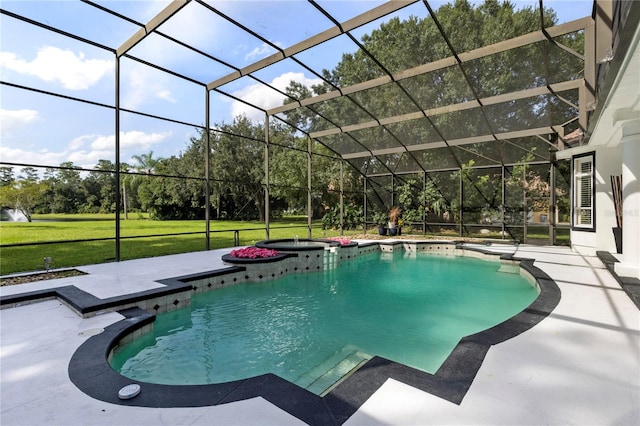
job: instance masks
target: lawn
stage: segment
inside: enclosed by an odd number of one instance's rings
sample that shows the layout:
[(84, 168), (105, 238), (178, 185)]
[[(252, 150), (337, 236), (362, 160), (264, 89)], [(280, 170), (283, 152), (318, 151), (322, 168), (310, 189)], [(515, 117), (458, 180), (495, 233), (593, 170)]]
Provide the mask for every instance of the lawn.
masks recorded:
[[(0, 275), (31, 271), (40, 271), (44, 269), (44, 258), (51, 258), (51, 268), (60, 268), (115, 261), (116, 250), (115, 241), (115, 223), (113, 215), (92, 214), (88, 215), (34, 215), (34, 222), (0, 222)], [(205, 250), (205, 220), (181, 221), (152, 221), (141, 215), (130, 216), (129, 220), (121, 220), (121, 238), (120, 255), (123, 260)], [(232, 247), (234, 243), (234, 232), (237, 231), (240, 245), (249, 245), (266, 238), (263, 222), (255, 221), (215, 221), (210, 222), (211, 231), (210, 248)], [(270, 238), (292, 238), (296, 235), (307, 238), (307, 219), (301, 215), (271, 223)], [(313, 238), (338, 235), (339, 231), (322, 231), (319, 221), (313, 224)], [(34, 245), (6, 247), (10, 245), (34, 243)]]
[[(51, 268), (62, 268), (115, 261), (116, 253), (114, 215), (81, 214), (75, 215), (36, 215), (32, 223), (10, 222), (0, 222), (0, 276), (22, 272), (41, 271), (45, 268), (45, 258), (51, 258)], [(179, 221), (151, 221), (143, 215), (136, 214), (121, 222), (120, 259), (125, 260), (206, 250), (205, 220)], [(234, 247), (234, 232), (239, 238), (239, 245), (251, 245), (266, 238), (264, 224), (258, 221), (211, 221), (210, 249)], [(307, 220), (305, 216), (291, 216), (271, 223), (270, 238), (275, 239), (280, 238), (307, 237)], [(320, 221), (312, 223), (312, 238), (319, 238), (340, 235), (338, 230), (323, 230)], [(529, 228), (528, 239), (538, 238), (544, 244), (548, 239), (548, 229)], [(558, 244), (569, 243), (568, 230), (558, 230)], [(497, 234), (467, 236), (482, 238), (502, 238)], [(346, 235), (362, 234), (362, 230), (345, 231)], [(408, 233), (421, 234), (421, 231), (406, 229)], [(457, 231), (452, 229), (452, 236), (457, 235)], [(374, 229), (369, 229), (373, 234), (378, 232)], [(31, 244), (27, 245), (11, 246), (16, 244)], [(442, 233), (433, 235), (447, 235)]]

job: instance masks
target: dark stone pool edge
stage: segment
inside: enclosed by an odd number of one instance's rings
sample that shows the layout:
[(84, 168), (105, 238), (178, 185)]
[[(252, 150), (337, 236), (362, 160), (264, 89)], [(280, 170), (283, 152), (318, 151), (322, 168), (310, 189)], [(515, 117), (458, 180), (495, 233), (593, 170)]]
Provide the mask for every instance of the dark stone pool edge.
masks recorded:
[[(487, 330), (463, 338), (434, 375), (376, 356), (370, 360), (323, 398), (272, 374), (268, 374), (244, 380), (212, 385), (162, 385), (138, 382), (120, 375), (111, 368), (107, 360), (110, 350), (122, 338), (136, 329), (155, 321), (155, 316), (139, 308), (134, 308), (118, 311), (126, 318), (106, 328), (102, 334), (91, 337), (81, 345), (71, 358), (68, 371), (71, 381), (82, 391), (93, 398), (115, 404), (158, 408), (210, 406), (261, 397), (308, 424), (343, 424), (389, 377), (459, 405), (470, 387), (490, 347), (516, 336), (536, 325), (552, 312), (560, 301), (560, 290), (555, 281), (534, 265), (534, 260), (498, 254), (465, 246), (465, 250), (472, 250), (509, 260), (519, 261), (521, 266), (536, 279), (540, 287), (540, 294), (530, 306), (515, 316)], [(119, 389), (130, 383), (139, 383), (142, 388), (140, 395), (130, 400), (120, 400), (117, 395)]]
[(616, 280), (638, 309), (640, 309), (640, 280), (636, 278), (620, 276), (615, 272), (615, 264), (619, 262), (617, 258), (610, 253), (605, 251), (597, 251), (596, 254), (606, 268)]
[(189, 283), (193, 280), (244, 271), (244, 266), (230, 266), (205, 273), (193, 274), (156, 281), (164, 285), (164, 286), (135, 293), (101, 299), (72, 285), (63, 286), (4, 296), (0, 297), (0, 306), (11, 306), (36, 302), (52, 299), (58, 299), (80, 315), (84, 317), (110, 310), (114, 310), (125, 305), (156, 297), (167, 296), (186, 291), (191, 291), (193, 286)]

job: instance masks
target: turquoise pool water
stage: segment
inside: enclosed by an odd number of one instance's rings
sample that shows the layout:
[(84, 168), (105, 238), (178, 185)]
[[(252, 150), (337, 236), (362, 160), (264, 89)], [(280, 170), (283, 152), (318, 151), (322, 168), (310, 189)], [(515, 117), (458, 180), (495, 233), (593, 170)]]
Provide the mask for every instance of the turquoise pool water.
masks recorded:
[(468, 258), (420, 254), (409, 256), (401, 252), (396, 254), (371, 254), (343, 264), (334, 270), (317, 273), (291, 275), (274, 281), (242, 284), (195, 295), (190, 307), (157, 316), (154, 331), (118, 349), (112, 360), (112, 366), (123, 375), (136, 380), (166, 384), (198, 384), (219, 383), (251, 377), (270, 372), (319, 394), (345, 374), (375, 354), (432, 373), (436, 371), (462, 337), (484, 330), (509, 318), (526, 308), (537, 296), (536, 290), (518, 274), (497, 272), (500, 263)]

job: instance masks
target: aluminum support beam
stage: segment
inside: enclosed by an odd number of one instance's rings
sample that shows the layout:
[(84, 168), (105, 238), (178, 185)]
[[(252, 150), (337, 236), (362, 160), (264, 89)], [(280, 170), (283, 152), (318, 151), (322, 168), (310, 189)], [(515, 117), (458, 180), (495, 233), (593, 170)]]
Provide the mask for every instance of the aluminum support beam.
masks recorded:
[(118, 57), (122, 56), (134, 47), (148, 35), (178, 12), (181, 9), (192, 0), (174, 0), (146, 24), (143, 28), (139, 29), (136, 33), (122, 44), (116, 51)]
[(556, 215), (557, 209), (556, 186), (556, 176), (557, 162), (555, 158), (555, 152), (550, 153), (551, 158), (550, 167), (550, 188), (549, 211), (549, 245), (556, 245)]
[(579, 91), (579, 127), (586, 133), (590, 113), (595, 109), (596, 77), (596, 28), (593, 23), (585, 28), (584, 42), (585, 50), (585, 64), (584, 75), (585, 85)]
[(502, 165), (501, 170), (501, 228), (501, 235), (502, 239), (505, 239), (505, 219), (506, 197), (506, 187), (505, 182), (506, 172), (505, 165)]
[[(445, 143), (444, 141), (439, 141), (431, 143), (412, 145), (405, 147), (398, 147), (378, 150), (357, 152), (357, 153), (344, 154), (342, 157), (346, 159), (365, 158), (374, 155), (386, 155), (400, 153), (407, 151), (419, 151), (446, 147), (447, 145), (452, 146), (458, 146), (482, 142), (491, 142), (496, 140), (502, 140), (506, 141), (513, 139), (524, 137), (543, 135), (555, 133), (554, 129), (550, 127), (543, 127), (539, 128), (529, 129), (492, 135), (484, 135), (475, 137), (449, 140)], [(540, 154), (534, 154), (536, 155), (542, 158)]]
[[(505, 51), (530, 44), (547, 40), (542, 30), (480, 48), (458, 55), (460, 62), (453, 56), (394, 73), (389, 76), (381, 77), (329, 92), (268, 110), (269, 114), (275, 114), (291, 110), (301, 106), (308, 106), (331, 99), (369, 89), (393, 82), (421, 75), (430, 72), (453, 66)], [(545, 30), (550, 36), (555, 37), (581, 30), (592, 23), (591, 18), (584, 18), (550, 28)]]
[(312, 237), (312, 218), (313, 214), (312, 205), (312, 139), (308, 136), (307, 151), (307, 203), (307, 218), (308, 238), (311, 239)]
[(210, 251), (210, 226), (211, 214), (210, 216), (211, 202), (210, 198), (211, 194), (210, 172), (211, 156), (210, 125), (210, 100), (209, 91), (205, 89), (205, 130), (206, 134), (205, 139), (206, 146), (205, 147), (205, 249)]
[(344, 161), (342, 158), (340, 161), (340, 236), (344, 235)]
[[(338, 26), (333, 27), (329, 29), (304, 40), (270, 56), (220, 78), (209, 83), (207, 86), (210, 90), (214, 89), (287, 58), (338, 36), (344, 33), (362, 26), (366, 24), (403, 8), (418, 1), (419, 0), (393, 0), (383, 4), (355, 17), (344, 22)], [(269, 112), (270, 116), (274, 113)]]
[(463, 224), (464, 198), (464, 194), (463, 169), (460, 169), (459, 172), (459, 227), (459, 236), (462, 237), (463, 235)]
[(264, 187), (265, 191), (264, 198), (265, 205), (264, 208), (266, 240), (270, 239), (270, 192), (269, 159), (270, 154), (269, 121), (269, 115), (265, 113), (265, 137), (264, 160), (264, 178), (265, 182)]
[(115, 191), (115, 208), (116, 212), (115, 223), (115, 261), (119, 262), (121, 257), (120, 244), (121, 231), (120, 224), (121, 195), (120, 193), (121, 179), (120, 168), (121, 170), (120, 159), (120, 59), (116, 54), (115, 61), (115, 122), (114, 126), (115, 138), (115, 176), (116, 180)]
[(363, 221), (363, 231), (366, 235), (367, 231), (367, 224), (368, 214), (367, 203), (368, 199), (367, 194), (367, 184), (368, 178), (365, 176), (363, 179), (363, 197), (364, 203), (363, 210), (364, 214)]
[(333, 128), (321, 131), (311, 133), (310, 136), (314, 138), (349, 132), (407, 121), (448, 113), (478, 108), (482, 106), (486, 106), (550, 94), (574, 89), (578, 89), (584, 85), (584, 80), (577, 79), (531, 89), (527, 89), (516, 92), (480, 99), (481, 104), (476, 100), (425, 110), (389, 117), (379, 119), (347, 126)]

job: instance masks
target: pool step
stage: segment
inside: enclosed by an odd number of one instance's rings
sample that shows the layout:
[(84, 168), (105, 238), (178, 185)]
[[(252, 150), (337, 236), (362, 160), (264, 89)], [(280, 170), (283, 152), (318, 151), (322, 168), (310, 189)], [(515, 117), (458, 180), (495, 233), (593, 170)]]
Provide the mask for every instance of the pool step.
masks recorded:
[(312, 369), (298, 378), (294, 383), (316, 394), (322, 396), (327, 393), (340, 382), (350, 375), (354, 370), (373, 357), (361, 351), (356, 346), (348, 345), (329, 357)]

